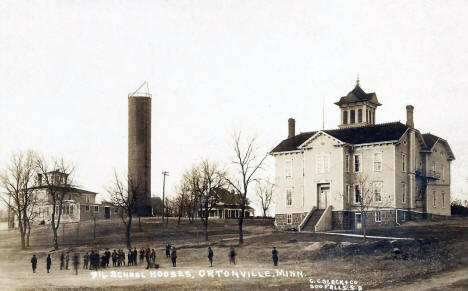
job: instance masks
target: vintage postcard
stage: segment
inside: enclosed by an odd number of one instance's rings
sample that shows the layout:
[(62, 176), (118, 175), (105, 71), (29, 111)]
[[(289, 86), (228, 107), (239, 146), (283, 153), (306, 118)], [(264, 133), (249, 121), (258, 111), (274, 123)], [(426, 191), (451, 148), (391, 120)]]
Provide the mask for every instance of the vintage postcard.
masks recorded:
[(468, 75), (468, 1), (373, 1), (159, 0), (111, 1), (1, 0), (0, 5), (0, 290), (468, 290), (468, 120), (467, 109)]

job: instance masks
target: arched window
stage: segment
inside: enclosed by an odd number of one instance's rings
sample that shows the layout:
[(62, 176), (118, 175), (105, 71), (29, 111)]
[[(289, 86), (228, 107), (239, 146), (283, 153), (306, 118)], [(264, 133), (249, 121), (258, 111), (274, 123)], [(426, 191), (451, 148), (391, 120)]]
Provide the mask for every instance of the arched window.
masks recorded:
[(362, 121), (362, 109), (358, 109), (358, 123), (361, 123)]
[(343, 124), (347, 124), (348, 122), (348, 113), (347, 111), (343, 111)]
[(355, 123), (355, 110), (351, 110), (350, 113), (350, 123), (353, 124)]

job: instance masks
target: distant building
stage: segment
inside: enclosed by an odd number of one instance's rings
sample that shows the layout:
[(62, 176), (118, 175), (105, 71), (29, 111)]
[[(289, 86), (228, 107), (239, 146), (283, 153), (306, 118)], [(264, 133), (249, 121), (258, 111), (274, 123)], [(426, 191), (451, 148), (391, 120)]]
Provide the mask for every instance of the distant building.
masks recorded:
[[(96, 192), (88, 191), (66, 184), (67, 175), (58, 171), (53, 171), (46, 174), (50, 182), (58, 189), (61, 187), (66, 189), (62, 191), (64, 195), (62, 203), (62, 212), (60, 220), (61, 223), (67, 223), (85, 221), (95, 219), (109, 219), (117, 215), (115, 206), (109, 202), (104, 202), (100, 204), (96, 203)], [(50, 224), (53, 206), (52, 197), (49, 188), (44, 181), (45, 177), (41, 174), (38, 174), (33, 192), (38, 200), (37, 210), (37, 214), (34, 219), (34, 223), (39, 224)], [(58, 215), (59, 205), (56, 205), (56, 218)], [(10, 227), (18, 227), (16, 220)]]
[[(225, 219), (240, 218), (241, 209), (238, 204), (236, 195), (232, 192), (224, 188), (216, 189), (216, 194), (218, 195), (217, 202), (212, 208), (209, 212), (209, 217), (216, 218)], [(244, 217), (249, 218), (254, 217), (254, 209), (247, 204), (244, 210)], [(199, 215), (202, 215), (202, 212), (200, 210)]]
[(288, 138), (279, 143), (271, 152), (275, 159), (275, 169), (276, 225), (281, 228), (295, 228), (302, 230), (358, 229), (363, 226), (360, 202), (365, 192), (371, 196), (367, 205), (366, 226), (370, 228), (377, 227), (391, 227), (410, 219), (432, 216), (450, 216), (450, 199), (451, 163), (455, 158), (447, 141), (430, 133), (423, 134), (414, 127), (413, 106), (406, 106), (407, 116), (406, 125), (399, 122), (376, 124), (376, 111), (380, 104), (375, 93), (365, 93), (361, 88), (358, 81), (354, 89), (336, 103), (341, 108), (341, 123), (338, 129), (320, 130), (295, 134), (295, 119), (288, 120)]

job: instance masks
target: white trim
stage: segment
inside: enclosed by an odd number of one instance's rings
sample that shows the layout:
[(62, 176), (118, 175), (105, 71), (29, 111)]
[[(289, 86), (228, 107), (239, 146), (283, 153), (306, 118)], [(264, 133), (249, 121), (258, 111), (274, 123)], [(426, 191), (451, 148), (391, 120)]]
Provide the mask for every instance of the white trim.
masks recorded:
[(344, 143), (344, 142), (326, 133), (325, 131), (320, 130), (317, 132), (312, 136), (296, 148), (305, 148), (305, 146), (320, 135), (322, 134), (340, 143)]
[[(376, 151), (374, 152), (373, 153), (373, 171), (376, 172), (382, 172), (383, 160), (383, 151)], [(377, 170), (376, 167), (376, 154), (380, 154), (380, 169)]]

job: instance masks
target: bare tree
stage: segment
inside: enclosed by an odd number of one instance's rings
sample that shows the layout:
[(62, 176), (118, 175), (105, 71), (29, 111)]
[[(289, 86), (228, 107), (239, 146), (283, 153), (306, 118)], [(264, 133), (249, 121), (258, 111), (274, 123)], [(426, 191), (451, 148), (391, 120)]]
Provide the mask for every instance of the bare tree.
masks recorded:
[(55, 251), (59, 249), (58, 238), (58, 229), (59, 229), (62, 216), (63, 206), (63, 202), (66, 194), (72, 192), (73, 190), (72, 186), (73, 182), (72, 176), (74, 172), (74, 167), (66, 163), (63, 158), (60, 158), (49, 160), (42, 157), (38, 157), (35, 163), (37, 172), (39, 176), (41, 186), (45, 188), (47, 196), (47, 203), (51, 210), (51, 226), (53, 234), (53, 243)]
[(390, 201), (390, 197), (384, 197), (381, 187), (377, 187), (372, 183), (382, 183), (380, 182), (373, 182), (369, 181), (369, 176), (365, 174), (359, 173), (354, 174), (353, 184), (358, 187), (354, 189), (354, 205), (356, 205), (361, 214), (361, 228), (364, 241), (367, 237), (367, 220), (370, 209), (374, 209), (373, 210), (384, 207), (389, 205)]
[(131, 248), (131, 231), (132, 221), (137, 209), (137, 205), (139, 189), (139, 185), (136, 180), (129, 176), (126, 184), (118, 177), (117, 173), (114, 173), (114, 181), (112, 185), (107, 190), (111, 197), (112, 201), (117, 208), (117, 211), (122, 221), (125, 226), (126, 232), (125, 232), (127, 248)]
[(264, 219), (267, 215), (267, 212), (269, 209), (271, 205), (273, 196), (273, 192), (274, 184), (273, 184), (268, 180), (261, 180), (257, 182), (256, 193), (258, 199), (263, 212), (263, 215)]
[(183, 180), (185, 185), (188, 189), (187, 204), (187, 213), (188, 219), (190, 224), (193, 224), (196, 214), (197, 216), (199, 205), (199, 199), (198, 186), (201, 182), (200, 181), (200, 176), (198, 171), (198, 167), (194, 166), (189, 170), (185, 172), (183, 176)]
[(242, 133), (240, 132), (234, 133), (233, 142), (234, 158), (232, 162), (235, 166), (236, 169), (232, 178), (227, 178), (228, 183), (235, 189), (235, 192), (238, 197), (239, 206), (241, 210), (238, 220), (239, 236), (239, 244), (243, 244), (243, 225), (245, 214), (245, 210), (248, 203), (248, 199), (249, 187), (251, 183), (257, 181), (256, 175), (261, 168), (268, 154), (258, 155), (258, 151), (255, 137), (248, 138), (244, 141), (242, 137)]
[(13, 153), (7, 166), (0, 177), (1, 184), (5, 191), (6, 195), (2, 196), (2, 200), (7, 206), (10, 213), (14, 214), (17, 220), (21, 241), (21, 248), (24, 249), (29, 246), (29, 237), (31, 225), (31, 222), (36, 215), (37, 209), (37, 198), (33, 193), (35, 169), (34, 162), (36, 157), (34, 152), (30, 151), (26, 153), (20, 152)]
[(174, 200), (174, 205), (175, 209), (178, 219), (178, 225), (180, 225), (180, 222), (182, 217), (187, 211), (188, 202), (188, 198), (190, 195), (190, 188), (188, 184), (186, 183), (185, 179), (182, 179), (181, 183), (176, 189), (177, 196)]
[(213, 208), (218, 202), (219, 197), (216, 191), (225, 186), (225, 173), (219, 167), (217, 163), (207, 160), (203, 160), (199, 165), (194, 167), (189, 173), (191, 174), (187, 178), (187, 185), (190, 185), (192, 193), (196, 193), (199, 207), (198, 211), (203, 224), (205, 240), (208, 241), (208, 227), (209, 215)]

